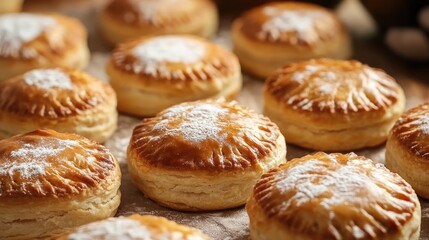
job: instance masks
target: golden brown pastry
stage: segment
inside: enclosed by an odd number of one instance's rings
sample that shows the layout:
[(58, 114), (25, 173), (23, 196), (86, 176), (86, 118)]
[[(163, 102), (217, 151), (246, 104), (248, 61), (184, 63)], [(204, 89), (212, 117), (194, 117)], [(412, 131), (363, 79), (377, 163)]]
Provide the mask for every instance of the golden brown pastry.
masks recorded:
[(99, 142), (103, 142), (112, 135), (116, 128), (117, 124), (116, 96), (110, 85), (80, 71), (61, 68), (49, 68), (32, 70), (20, 76), (0, 82), (0, 139), (42, 128), (47, 128), (62, 132), (76, 133)]
[(240, 92), (242, 85), (240, 66), (235, 55), (222, 47), (198, 37), (181, 35), (182, 36), (169, 36), (147, 37), (122, 44), (114, 51), (107, 67), (107, 71), (110, 81), (118, 96), (118, 109), (122, 112), (139, 116), (153, 116), (167, 107), (184, 102), (208, 98), (217, 98), (224, 97), (232, 100)]
[(161, 217), (146, 215), (135, 215), (137, 214), (127, 217), (110, 218), (105, 220), (88, 224), (80, 227), (65, 236), (58, 238), (58, 240), (107, 240), (109, 239), (144, 240), (207, 240), (211, 239), (200, 231), (193, 228), (178, 224)]
[(429, 115), (429, 103), (425, 103), (408, 111), (397, 121), (389, 135), (386, 147), (386, 167), (400, 175), (411, 185), (419, 196), (429, 199)]
[(414, 191), (409, 184), (398, 175), (391, 172), (379, 163), (375, 163), (371, 160), (354, 154), (329, 154), (319, 153), (292, 160), (266, 173), (256, 184), (252, 195), (247, 204), (246, 209), (250, 219), (250, 234), (252, 240), (290, 239), (299, 240), (325, 240), (329, 239), (346, 240), (376, 239), (381, 240), (418, 240), (420, 233), (421, 209), (419, 201)]
[(56, 14), (18, 13), (20, 14), (8, 14), (0, 16), (0, 81), (11, 78), (28, 71), (32, 69), (59, 66), (81, 69), (85, 67), (89, 59), (89, 51), (87, 45), (87, 35), (86, 30), (82, 24), (77, 20), (72, 18)]
[(137, 125), (131, 138), (128, 150), (128, 168), (134, 182), (139, 189), (148, 197), (162, 205), (178, 210), (193, 211), (226, 209), (242, 205), (250, 195), (253, 185), (260, 176), (269, 169), (285, 162), (286, 148), (285, 141), (277, 126), (267, 118), (244, 108), (235, 102), (219, 101), (201, 101), (185, 103), (168, 108), (153, 118), (149, 118)]
[(244, 70), (256, 76), (264, 78), (268, 76), (276, 69), (281, 67), (287, 63), (300, 61), (314, 58), (325, 57), (339, 59), (345, 59), (350, 57), (352, 50), (351, 41), (345, 28), (337, 17), (329, 10), (314, 4), (293, 2), (277, 2), (266, 4), (248, 11), (234, 21), (232, 29), (232, 35), (234, 47), (234, 51), (237, 55)]
[(23, 4), (23, 0), (0, 0), (0, 14), (16, 12), (19, 12), (21, 9)]
[(116, 159), (106, 148), (80, 136), (72, 134), (63, 134), (50, 130), (38, 130), (33, 132), (0, 141), (0, 239), (18, 240), (27, 239), (47, 239), (66, 230), (91, 222), (104, 219), (114, 215), (120, 203), (120, 193), (119, 189), (121, 176), (119, 165)]
[(208, 37), (212, 35), (217, 31), (218, 23), (218, 15), (216, 5), (210, 0), (114, 0), (103, 11), (101, 17), (101, 25), (105, 38), (111, 43), (115, 44), (139, 37), (149, 35), (182, 34), (188, 34), (197, 35), (203, 37)]
[(311, 149), (331, 151), (344, 151), (379, 145), (385, 141), (392, 126), (402, 113), (405, 105), (405, 97), (402, 89), (393, 78), (380, 69), (372, 68), (357, 61), (350, 61), (326, 59), (316, 59), (302, 62), (289, 64), (277, 71), (266, 80), (264, 88), (264, 114), (277, 123), (285, 137), (287, 142)]

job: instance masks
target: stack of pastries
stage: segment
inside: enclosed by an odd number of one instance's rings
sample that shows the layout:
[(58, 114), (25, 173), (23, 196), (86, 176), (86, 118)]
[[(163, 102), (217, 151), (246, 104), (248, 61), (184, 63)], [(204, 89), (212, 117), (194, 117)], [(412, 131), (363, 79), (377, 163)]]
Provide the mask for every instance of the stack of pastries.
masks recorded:
[[(11, 13), (0, 15), (0, 141), (0, 239), (212, 239), (200, 230), (182, 225), (157, 216), (141, 215), (114, 218), (121, 201), (121, 164), (102, 143), (109, 141), (117, 128), (119, 112), (144, 119), (133, 128), (126, 154), (126, 167), (133, 183), (145, 196), (162, 206), (179, 211), (218, 211), (246, 205), (251, 240), (295, 239), (304, 240), (344, 239), (419, 240), (422, 210), (417, 196), (429, 199), (429, 148), (429, 104), (420, 105), (405, 113), (405, 93), (394, 78), (384, 71), (349, 58), (352, 51), (350, 35), (334, 12), (317, 5), (295, 2), (281, 2), (266, 4), (243, 13), (231, 25), (232, 51), (205, 38), (217, 33), (218, 15), (215, 4), (209, 0), (113, 0), (100, 13), (100, 29), (107, 43), (116, 45), (107, 62), (106, 71), (109, 83), (83, 72), (90, 59), (87, 41), (87, 30), (78, 20), (55, 13)], [(248, 74), (265, 79), (262, 96), (251, 96), (263, 100), (263, 115), (234, 101), (244, 86), (241, 68)], [(352, 153), (316, 153), (286, 161), (287, 143), (316, 151), (343, 152), (382, 145), (387, 140), (385, 165)]]

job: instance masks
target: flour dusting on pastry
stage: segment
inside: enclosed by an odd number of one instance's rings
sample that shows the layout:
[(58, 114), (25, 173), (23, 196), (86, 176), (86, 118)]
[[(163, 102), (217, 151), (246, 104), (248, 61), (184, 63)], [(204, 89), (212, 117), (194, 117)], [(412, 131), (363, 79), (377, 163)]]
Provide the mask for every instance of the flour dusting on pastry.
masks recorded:
[(142, 43), (133, 49), (133, 54), (139, 61), (133, 66), (135, 72), (144, 72), (150, 74), (156, 74), (158, 70), (164, 71), (168, 71), (167, 63), (186, 64), (191, 64), (199, 62), (205, 56), (205, 46), (199, 42), (194, 40), (180, 37), (166, 36), (168, 37), (159, 37), (151, 39)]
[(24, 75), (24, 81), (27, 85), (34, 86), (40, 89), (49, 89), (56, 88), (72, 90), (73, 86), (69, 75), (59, 69), (43, 69), (41, 70), (33, 70), (29, 72)]
[[(45, 31), (51, 27), (55, 26), (57, 23), (53, 18), (46, 16), (41, 16), (33, 14), (9, 14), (0, 16), (0, 56), (8, 57), (10, 56), (17, 57), (21, 51), (24, 44), (33, 40), (37, 38)], [(29, 57), (35, 55), (35, 49), (27, 49), (24, 52), (25, 57)]]
[(56, 156), (60, 154), (65, 150), (79, 145), (78, 141), (70, 140), (46, 140), (41, 140), (38, 144), (25, 143), (22, 147), (11, 152), (9, 157), (12, 159), (26, 159), (24, 160), (10, 161), (0, 164), (0, 176), (8, 175), (12, 176), (18, 172), (22, 178), (29, 179), (35, 176), (44, 175), (46, 168), (51, 166), (51, 162), (47, 159)]

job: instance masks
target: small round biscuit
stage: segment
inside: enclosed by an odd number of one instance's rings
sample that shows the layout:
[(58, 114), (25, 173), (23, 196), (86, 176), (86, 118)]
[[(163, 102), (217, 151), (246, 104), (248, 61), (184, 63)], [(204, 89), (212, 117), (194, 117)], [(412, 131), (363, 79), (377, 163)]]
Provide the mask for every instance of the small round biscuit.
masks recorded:
[(233, 208), (244, 204), (250, 195), (253, 185), (260, 176), (271, 168), (277, 166), (286, 161), (286, 144), (277, 126), (267, 118), (243, 107), (235, 102), (215, 101), (198, 101), (177, 105), (167, 109), (160, 113), (155, 117), (146, 119), (135, 127), (128, 150), (128, 166), (130, 174), (135, 184), (146, 196), (163, 205), (178, 210), (192, 211), (215, 210)]
[(328, 154), (319, 152), (315, 154), (291, 160), (287, 163), (264, 174), (254, 187), (253, 193), (247, 204), (246, 209), (250, 219), (250, 235), (252, 240), (290, 239), (299, 240), (324, 240), (328, 239), (347, 240), (375, 239), (380, 240), (418, 240), (420, 235), (421, 209), (418, 198), (411, 186), (398, 175), (389, 171), (384, 165), (354, 154)]
[(57, 14), (25, 13), (18, 13), (14, 14), (0, 15), (0, 81), (8, 79), (24, 73), (32, 69), (52, 67), (66, 67), (80, 69), (84, 68), (87, 64), (89, 60), (89, 50), (87, 46), (87, 33), (85, 27), (78, 20)]
[(75, 133), (99, 142), (103, 142), (109, 138), (116, 129), (118, 116), (116, 108), (117, 102), (115, 93), (110, 85), (80, 71), (61, 68), (49, 68), (32, 70), (20, 76), (0, 82), (0, 139), (42, 128), (53, 129), (60, 132)]
[(119, 164), (113, 155), (104, 147), (80, 136), (72, 134), (63, 134), (50, 130), (38, 130), (33, 132), (0, 141), (0, 239), (20, 240), (25, 239), (50, 239), (54, 236), (68, 230), (87, 223), (104, 219), (114, 215), (120, 203), (120, 192), (121, 174)]

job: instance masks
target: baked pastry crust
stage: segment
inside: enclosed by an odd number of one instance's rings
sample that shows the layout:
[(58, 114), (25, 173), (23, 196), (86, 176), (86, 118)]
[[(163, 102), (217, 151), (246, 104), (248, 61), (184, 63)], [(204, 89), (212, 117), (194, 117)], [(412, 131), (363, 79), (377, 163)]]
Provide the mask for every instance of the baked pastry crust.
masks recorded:
[(234, 51), (238, 56), (244, 70), (256, 76), (264, 78), (268, 76), (276, 69), (287, 63), (322, 57), (345, 59), (351, 57), (351, 41), (343, 25), (335, 14), (329, 10), (317, 5), (307, 3), (287, 2), (277, 2), (266, 4), (248, 11), (234, 21), (232, 29), (232, 34), (234, 46)]
[(209, 0), (166, 0), (162, 1), (154, 0), (114, 0), (103, 11), (101, 17), (101, 25), (105, 38), (111, 43), (115, 44), (146, 35), (184, 34), (197, 35), (203, 37), (208, 37), (212, 35), (217, 31), (218, 25), (218, 13), (215, 4)]
[(386, 146), (386, 165), (390, 170), (399, 174), (410, 184), (419, 196), (429, 199), (429, 177), (427, 173), (429, 170), (429, 114), (429, 103), (425, 103), (406, 112), (395, 124), (389, 136)]
[(197, 229), (178, 224), (165, 218), (148, 215), (139, 215), (135, 214), (128, 217), (111, 218), (101, 221), (85, 225), (78, 228), (65, 236), (57, 239), (60, 240), (69, 240), (92, 239), (102, 240), (114, 238), (117, 239), (125, 239), (134, 240), (149, 239), (153, 240), (170, 239), (199, 240), (209, 240), (210, 238)]
[(303, 147), (320, 150), (337, 151), (349, 150), (378, 145), (385, 141), (389, 131), (395, 122), (403, 112), (405, 105), (405, 97), (402, 89), (393, 78), (380, 69), (375, 69), (356, 61), (347, 61), (327, 59), (315, 59), (298, 63), (291, 63), (280, 69), (266, 80), (264, 88), (264, 113), (279, 125), (288, 142), (296, 144)]
[(221, 46), (198, 37), (187, 35), (171, 36), (146, 37), (122, 44), (114, 51), (107, 67), (107, 71), (110, 81), (118, 96), (118, 107), (119, 111), (138, 116), (153, 116), (167, 107), (184, 102), (208, 98), (217, 98), (224, 97), (232, 100), (242, 88), (242, 80), (240, 66), (235, 55)]
[(354, 154), (329, 154), (319, 153), (292, 160), (264, 174), (254, 187), (254, 191), (246, 206), (250, 221), (251, 240), (268, 239), (283, 239), (312, 240), (338, 239), (347, 240), (367, 239), (392, 240), (419, 240), (421, 215), (420, 203), (414, 191), (409, 184), (398, 175), (391, 172), (379, 163), (375, 163), (371, 160)]
[(267, 118), (252, 111), (245, 109), (235, 102), (215, 101), (199, 101), (180, 104), (165, 110), (153, 118), (143, 120), (134, 130), (128, 150), (128, 168), (135, 184), (150, 198), (161, 204), (178, 210), (195, 211), (225, 209), (243, 205), (250, 194), (253, 184), (263, 173), (285, 161), (286, 149), (284, 139), (276, 125)]
[(120, 201), (120, 193), (119, 189), (121, 176), (119, 164), (112, 154), (104, 147), (77, 135), (58, 133), (52, 130), (39, 130), (0, 141), (0, 203), (0, 239), (22, 239), (47, 238), (63, 231), (86, 223), (103, 219), (114, 215)]
[(67, 132), (76, 133), (99, 142), (103, 142), (112, 135), (116, 128), (117, 123), (116, 96), (111, 86), (99, 80), (80, 71), (62, 68), (53, 68), (49, 69), (43, 69), (33, 70), (15, 78), (0, 82), (0, 138), (6, 138), (21, 133), (32, 131), (41, 128), (47, 128), (62, 132)]
[(0, 34), (2, 37), (0, 40), (0, 69), (2, 69), (0, 76), (0, 81), (8, 79), (33, 69), (59, 66), (80, 69), (84, 68), (87, 64), (89, 60), (89, 50), (87, 46), (87, 33), (85, 27), (76, 19), (57, 14), (25, 13), (19, 13), (15, 14), (8, 14), (0, 16)]

